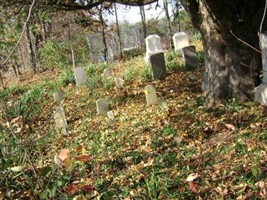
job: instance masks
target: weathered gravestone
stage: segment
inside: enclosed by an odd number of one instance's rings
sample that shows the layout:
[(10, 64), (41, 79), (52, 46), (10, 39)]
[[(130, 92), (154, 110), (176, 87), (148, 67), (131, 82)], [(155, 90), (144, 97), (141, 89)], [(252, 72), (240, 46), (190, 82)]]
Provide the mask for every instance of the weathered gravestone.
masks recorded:
[(67, 135), (67, 122), (64, 110), (62, 107), (56, 107), (54, 112), (55, 126), (56, 130), (61, 132), (63, 135)]
[(159, 36), (157, 35), (150, 35), (145, 39), (146, 45), (146, 55), (145, 59), (148, 64), (150, 63), (150, 57), (151, 55), (159, 53), (163, 51), (162, 49), (161, 40)]
[(106, 115), (109, 110), (109, 106), (107, 101), (104, 99), (98, 99), (96, 102), (97, 109), (97, 113), (99, 114)]
[(185, 68), (188, 70), (190, 70), (196, 68), (198, 64), (198, 58), (195, 48), (195, 46), (189, 46), (182, 48), (182, 51), (185, 64)]
[(105, 80), (107, 78), (110, 77), (110, 70), (108, 69), (104, 69), (103, 74), (102, 75)]
[(115, 76), (114, 79), (116, 86), (116, 87), (121, 88), (123, 87), (124, 81), (120, 76)]
[(189, 46), (189, 42), (187, 34), (183, 32), (178, 32), (173, 35), (173, 40), (175, 51), (181, 51), (182, 49), (183, 48), (187, 46)]
[(155, 88), (151, 85), (149, 85), (145, 87), (145, 93), (147, 105), (151, 105), (159, 103), (158, 102), (157, 96)]
[(255, 88), (255, 100), (266, 106), (267, 106), (267, 33), (265, 32), (266, 33), (261, 33), (259, 34), (260, 44), (262, 55), (262, 60), (263, 74), (263, 78), (262, 82), (259, 86)]
[(165, 63), (164, 54), (162, 53), (156, 53), (158, 54), (154, 54), (150, 56), (151, 70), (152, 68), (152, 75), (154, 79), (164, 79), (166, 76), (166, 67)]
[(74, 67), (74, 73), (77, 87), (78, 86), (80, 86), (85, 84), (86, 82), (86, 77), (84, 68), (80, 67), (76, 67), (75, 69)]
[(59, 91), (57, 91), (53, 93), (53, 97), (55, 102), (59, 105), (60, 105), (63, 99), (63, 93)]

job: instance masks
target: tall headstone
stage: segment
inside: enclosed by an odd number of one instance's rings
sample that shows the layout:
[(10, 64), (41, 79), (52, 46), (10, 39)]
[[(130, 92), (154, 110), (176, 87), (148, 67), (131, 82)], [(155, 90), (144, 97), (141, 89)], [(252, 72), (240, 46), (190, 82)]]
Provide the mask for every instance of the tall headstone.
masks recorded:
[(63, 135), (67, 135), (67, 122), (64, 110), (62, 107), (56, 107), (54, 112), (55, 126), (56, 130), (61, 132)]
[(146, 43), (146, 55), (145, 59), (147, 63), (150, 63), (150, 59), (151, 55), (159, 53), (163, 51), (162, 48), (161, 42), (161, 38), (157, 35), (150, 35), (145, 39)]
[(77, 87), (78, 86), (80, 86), (85, 84), (86, 82), (86, 77), (84, 68), (80, 67), (76, 67), (75, 69), (74, 67), (74, 73)]
[(259, 34), (260, 44), (262, 55), (262, 60), (263, 74), (263, 78), (262, 82), (259, 86), (255, 88), (255, 100), (266, 106), (267, 106), (267, 32), (263, 33), (261, 33)]
[(158, 102), (157, 96), (155, 88), (151, 85), (149, 85), (145, 87), (145, 93), (147, 105), (151, 105), (159, 103)]
[(102, 98), (103, 99), (99, 99), (96, 101), (97, 111), (98, 114), (106, 115), (109, 110), (109, 106), (107, 101), (106, 100)]
[(182, 49), (183, 48), (187, 46), (189, 46), (189, 42), (187, 34), (184, 32), (178, 32), (173, 35), (173, 40), (175, 51), (181, 51)]
[(120, 76), (115, 76), (114, 79), (116, 86), (116, 87), (121, 88), (123, 87), (124, 81)]
[(57, 91), (53, 93), (53, 97), (55, 102), (59, 105), (60, 105), (63, 100), (63, 93), (59, 91)]
[(150, 56), (151, 70), (152, 68), (152, 75), (154, 79), (164, 79), (166, 76), (166, 67), (165, 63), (164, 54), (162, 53), (156, 53), (158, 54), (154, 54)]
[(196, 68), (198, 64), (198, 58), (195, 48), (195, 46), (188, 46), (183, 48), (182, 47), (182, 51), (185, 64), (185, 68), (188, 70)]

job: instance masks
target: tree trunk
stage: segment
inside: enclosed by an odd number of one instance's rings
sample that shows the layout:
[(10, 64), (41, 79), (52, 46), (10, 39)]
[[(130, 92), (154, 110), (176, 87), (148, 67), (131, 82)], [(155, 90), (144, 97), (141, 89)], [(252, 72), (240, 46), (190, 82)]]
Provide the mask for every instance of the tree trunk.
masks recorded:
[(117, 29), (117, 33), (119, 41), (119, 48), (120, 58), (123, 58), (122, 46), (121, 37), (119, 23), (118, 19), (117, 10), (116, 4), (114, 4), (115, 13), (116, 23)]
[(171, 49), (173, 45), (172, 36), (171, 21), (169, 13), (168, 5), (168, 1), (166, 0), (163, 1), (163, 6), (165, 11), (167, 22), (168, 23), (167, 26), (168, 30), (169, 44), (170, 49)]
[(99, 10), (99, 16), (101, 24), (102, 32), (101, 30), (102, 35), (102, 39), (104, 46), (103, 54), (104, 56), (104, 60), (107, 61), (107, 54), (108, 50), (106, 40), (105, 27), (105, 23), (103, 17), (103, 13), (102, 15), (103, 10), (102, 5)]
[(37, 68), (39, 68), (37, 60), (37, 55), (36, 48), (35, 44), (36, 45), (35, 39), (33, 34), (29, 27), (29, 23), (27, 26), (27, 37), (29, 42), (30, 48), (31, 61), (33, 69), (33, 70), (35, 73), (38, 72), (39, 69)]
[(259, 75), (258, 70), (261, 66), (259, 56), (259, 54), (236, 38), (240, 38), (256, 48), (258, 48), (258, 41), (257, 30), (258, 22), (255, 18), (259, 16), (258, 11), (250, 7), (247, 8), (248, 5), (239, 5), (240, 2), (226, 1), (222, 2), (210, 0), (189, 0), (189, 4), (185, 6), (190, 13), (193, 25), (201, 32), (205, 56), (206, 86), (205, 90), (206, 100), (205, 106), (212, 107), (219, 103), (221, 103), (229, 98), (235, 98), (243, 100), (251, 99), (253, 95), (253, 90), (258, 82)]
[(143, 34), (144, 40), (147, 36), (147, 32), (146, 19), (144, 6), (140, 6), (140, 12), (141, 18), (143, 29)]

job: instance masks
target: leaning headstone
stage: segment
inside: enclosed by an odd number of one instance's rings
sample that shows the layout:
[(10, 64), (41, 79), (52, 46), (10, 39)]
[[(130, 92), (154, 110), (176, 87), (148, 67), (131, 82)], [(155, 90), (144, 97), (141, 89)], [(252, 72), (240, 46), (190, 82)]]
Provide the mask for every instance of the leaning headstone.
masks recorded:
[(98, 99), (96, 102), (97, 109), (97, 113), (99, 114), (106, 115), (109, 110), (109, 106), (107, 101), (104, 99)]
[(84, 68), (80, 67), (76, 67), (75, 69), (74, 67), (74, 71), (76, 83), (77, 87), (78, 86), (84, 85), (86, 82), (86, 77)]
[(116, 87), (121, 88), (123, 87), (124, 81), (120, 76), (115, 76), (114, 79), (116, 86)]
[(55, 111), (54, 112), (55, 126), (56, 130), (61, 132), (61, 134), (66, 135), (67, 135), (67, 122), (64, 110), (62, 107), (56, 107)]
[(147, 105), (151, 105), (159, 103), (158, 102), (157, 96), (155, 88), (151, 85), (149, 85), (145, 87), (145, 92)]
[(186, 70), (190, 70), (196, 68), (198, 64), (198, 58), (195, 48), (195, 46), (189, 46), (182, 48), (182, 51), (185, 64), (185, 68)]
[(158, 54), (151, 55), (150, 58), (151, 67), (152, 71), (152, 75), (154, 79), (164, 79), (166, 76), (166, 67), (165, 63), (164, 54), (162, 53), (156, 53)]
[(106, 79), (107, 78), (110, 76), (110, 70), (108, 69), (104, 69), (102, 76)]
[(161, 38), (157, 35), (150, 35), (145, 39), (146, 43), (146, 53), (145, 60), (149, 65), (150, 63), (150, 59), (151, 55), (159, 53), (163, 51), (162, 48), (161, 42)]
[(53, 93), (53, 97), (55, 102), (59, 105), (60, 105), (63, 99), (63, 93), (59, 91), (57, 91)]
[(264, 105), (267, 106), (267, 33), (260, 33), (259, 35), (261, 51), (262, 53), (262, 58), (263, 74), (263, 78), (262, 82), (259, 86), (255, 88), (255, 100)]
[(173, 35), (173, 40), (175, 51), (181, 51), (182, 49), (183, 48), (187, 46), (189, 46), (189, 42), (187, 34), (183, 32), (178, 32)]

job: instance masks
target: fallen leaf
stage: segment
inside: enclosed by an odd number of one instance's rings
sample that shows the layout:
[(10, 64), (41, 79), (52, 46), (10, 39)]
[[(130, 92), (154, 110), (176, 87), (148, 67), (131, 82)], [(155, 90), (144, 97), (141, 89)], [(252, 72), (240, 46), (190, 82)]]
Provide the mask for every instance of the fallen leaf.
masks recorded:
[(93, 187), (90, 185), (85, 185), (81, 188), (84, 190), (87, 192), (88, 192), (92, 193), (93, 191)]
[(19, 172), (23, 170), (23, 166), (17, 166), (9, 168), (11, 171), (15, 172)]
[(195, 180), (197, 177), (198, 179), (198, 174), (197, 173), (193, 173), (189, 175), (186, 180), (187, 182), (191, 182)]
[(56, 164), (61, 167), (62, 165), (62, 161), (56, 156), (54, 156), (54, 160), (55, 164)]
[(62, 161), (63, 161), (68, 158), (69, 149), (68, 151), (68, 149), (65, 149), (61, 150), (61, 152), (59, 154), (58, 158)]
[(83, 147), (84, 146), (80, 145), (76, 147), (76, 152), (82, 152), (83, 151)]
[(70, 168), (72, 164), (70, 159), (68, 158), (67, 158), (63, 161), (63, 165), (67, 168)]
[(87, 162), (91, 160), (93, 158), (91, 156), (87, 155), (82, 155), (80, 156), (76, 156), (75, 159), (82, 162)]
[(68, 194), (73, 195), (74, 195), (79, 188), (75, 185), (74, 184), (70, 184), (70, 185), (64, 187), (64, 189)]
[(231, 124), (230, 124), (225, 124), (225, 127), (233, 131), (237, 128), (233, 125)]
[(191, 182), (187, 182), (189, 183), (189, 187), (192, 192), (194, 193), (198, 193), (197, 184), (192, 181), (189, 181)]

